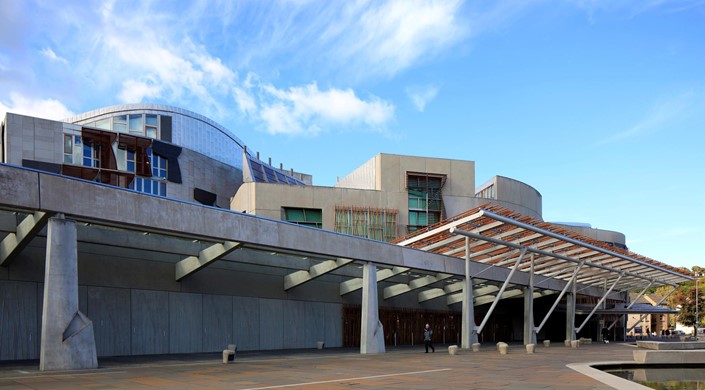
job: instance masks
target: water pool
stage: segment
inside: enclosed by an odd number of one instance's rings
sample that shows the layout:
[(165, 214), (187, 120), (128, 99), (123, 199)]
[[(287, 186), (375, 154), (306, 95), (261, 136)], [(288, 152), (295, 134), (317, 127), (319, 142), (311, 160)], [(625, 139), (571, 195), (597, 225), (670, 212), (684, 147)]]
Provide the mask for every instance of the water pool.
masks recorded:
[(603, 371), (619, 377), (625, 379), (629, 380), (654, 389), (679, 389), (677, 390), (701, 389), (705, 390), (705, 365), (680, 365), (676, 366), (672, 365), (627, 365), (623, 366), (604, 366), (598, 367)]

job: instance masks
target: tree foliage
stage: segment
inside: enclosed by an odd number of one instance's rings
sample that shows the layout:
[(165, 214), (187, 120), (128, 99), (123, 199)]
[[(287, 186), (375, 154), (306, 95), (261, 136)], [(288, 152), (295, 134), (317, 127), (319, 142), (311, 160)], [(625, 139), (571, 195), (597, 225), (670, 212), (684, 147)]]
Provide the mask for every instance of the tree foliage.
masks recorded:
[[(668, 297), (667, 300), (669, 307), (678, 309), (679, 313), (676, 317), (677, 321), (686, 326), (692, 326), (695, 324), (696, 308), (696, 285), (695, 280), (679, 284), (675, 292)], [(705, 268), (697, 266), (693, 266), (691, 270), (685, 268), (681, 269), (683, 273), (692, 275), (696, 279), (698, 279), (698, 309), (699, 315), (698, 317), (699, 327), (702, 327), (705, 322)], [(673, 288), (669, 286), (662, 286), (656, 288), (653, 292), (661, 296), (666, 296)]]

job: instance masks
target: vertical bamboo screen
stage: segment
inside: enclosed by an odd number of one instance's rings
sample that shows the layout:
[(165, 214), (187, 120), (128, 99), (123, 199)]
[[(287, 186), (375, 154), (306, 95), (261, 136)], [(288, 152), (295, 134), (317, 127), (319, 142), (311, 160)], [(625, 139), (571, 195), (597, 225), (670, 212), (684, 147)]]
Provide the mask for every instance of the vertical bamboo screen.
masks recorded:
[(376, 240), (389, 242), (396, 238), (397, 232), (397, 219), (398, 211), (394, 209), (384, 209), (361, 207), (335, 206), (335, 231), (352, 235)]

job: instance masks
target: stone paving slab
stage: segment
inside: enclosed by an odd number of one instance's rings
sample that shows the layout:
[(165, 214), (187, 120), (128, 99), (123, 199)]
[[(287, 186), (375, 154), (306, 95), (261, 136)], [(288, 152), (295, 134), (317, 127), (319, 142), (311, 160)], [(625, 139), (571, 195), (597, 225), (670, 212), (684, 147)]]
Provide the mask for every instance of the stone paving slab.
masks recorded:
[(422, 347), (392, 349), (382, 355), (361, 355), (354, 349), (336, 349), (297, 351), (280, 351), (268, 353), (239, 353), (234, 363), (222, 365), (222, 354), (209, 354), (99, 359), (100, 368), (96, 370), (46, 373), (37, 371), (38, 362), (0, 364), (0, 389), (189, 389), (266, 389), (270, 388), (347, 389), (352, 387), (360, 389), (487, 389), (494, 388), (517, 389), (610, 389), (610, 387), (567, 367), (567, 363), (614, 360), (623, 361), (631, 359), (634, 346), (616, 343), (586, 345), (577, 350), (560, 346), (537, 349), (535, 354), (527, 354), (523, 345), (510, 345), (508, 355), (500, 355), (492, 345), (483, 345), (480, 352), (460, 351), (458, 355), (452, 356), (438, 348), (438, 352), (425, 354)]

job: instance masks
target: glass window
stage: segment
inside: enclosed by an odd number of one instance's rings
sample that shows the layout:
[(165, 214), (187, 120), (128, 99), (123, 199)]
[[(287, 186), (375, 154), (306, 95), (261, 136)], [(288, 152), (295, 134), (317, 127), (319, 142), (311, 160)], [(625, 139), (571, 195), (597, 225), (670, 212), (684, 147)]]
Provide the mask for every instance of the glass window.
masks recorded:
[(130, 151), (127, 151), (126, 156), (126, 170), (130, 172), (135, 172), (135, 153)]
[(81, 137), (79, 136), (74, 136), (73, 156), (71, 164), (80, 164), (82, 160), (82, 146)]
[(95, 127), (102, 129), (109, 130), (111, 129), (111, 118), (104, 118), (106, 119), (102, 119), (95, 122)]
[(273, 169), (270, 168), (266, 166), (262, 166), (264, 167), (264, 171), (267, 178), (267, 181), (271, 183), (277, 183), (277, 180), (274, 172)]
[(165, 197), (167, 193), (166, 190), (166, 183), (159, 180), (143, 178), (139, 177), (135, 177), (129, 188), (139, 192)]
[(91, 167), (100, 168), (100, 147), (91, 145), (83, 144), (83, 166)]
[(152, 114), (148, 114), (146, 116), (145, 115), (146, 125), (151, 126), (157, 126), (157, 115)]
[(144, 134), (143, 121), (143, 117), (140, 113), (136, 115), (129, 115), (129, 130), (131, 133), (135, 133)]
[(445, 177), (420, 174), (408, 174), (407, 181), (409, 216), (408, 232), (417, 231), (419, 228), (434, 224), (441, 220), (443, 207), (442, 195), (442, 189)]
[(322, 209), (293, 208), (287, 207), (283, 207), (284, 220), (286, 221), (294, 223), (318, 228), (322, 228)]
[(152, 170), (152, 176), (160, 178), (167, 178), (167, 160), (162, 157), (152, 153), (152, 149), (150, 147), (147, 151), (148, 158), (149, 157)]
[(64, 163), (68, 164), (72, 164), (73, 162), (73, 136), (64, 134)]
[(117, 132), (127, 132), (127, 115), (120, 115), (113, 117), (113, 130)]
[(153, 114), (146, 114), (145, 117), (145, 124), (146, 136), (152, 138), (157, 138), (158, 130), (158, 116)]

